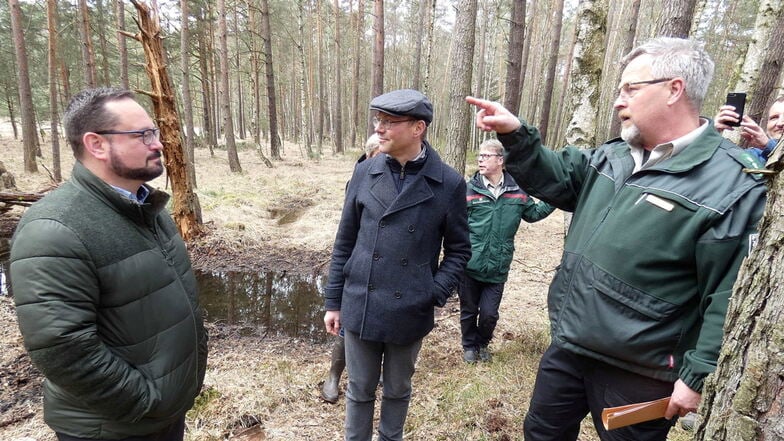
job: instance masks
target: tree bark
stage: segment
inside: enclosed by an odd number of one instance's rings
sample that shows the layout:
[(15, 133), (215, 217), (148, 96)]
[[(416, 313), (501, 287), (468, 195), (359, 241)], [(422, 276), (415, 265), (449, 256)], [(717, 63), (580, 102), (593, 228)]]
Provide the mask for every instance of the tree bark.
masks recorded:
[(265, 65), (266, 81), (268, 100), (268, 106), (270, 137), (270, 154), (273, 160), (278, 160), (282, 159), (280, 154), (281, 142), (278, 132), (276, 94), (271, 37), (268, 0), (261, 0), (261, 20), (262, 38), (264, 43)]
[(111, 85), (108, 50), (108, 45), (106, 37), (107, 33), (105, 23), (107, 13), (104, 7), (103, 0), (95, 0), (96, 11), (98, 15), (96, 34), (98, 34), (99, 46), (101, 53), (101, 65), (102, 83), (105, 87)]
[[(622, 53), (625, 55), (631, 51), (634, 47), (634, 43), (638, 26), (638, 22), (641, 0), (632, 0), (631, 13), (629, 17), (624, 19), (624, 21), (628, 25), (624, 30), (624, 40)], [(611, 118), (609, 136), (611, 138), (619, 136), (621, 128), (621, 123), (619, 118), (615, 117)], [(617, 74), (613, 83), (614, 87), (619, 84), (622, 73), (623, 72), (619, 69)]]
[(57, 70), (58, 63), (56, 55), (57, 49), (57, 0), (47, 0), (48, 54), (49, 107), (50, 128), (52, 147), (53, 176), (56, 182), (62, 181), (59, 135), (59, 118), (58, 109)]
[(512, 0), (512, 6), (510, 23), (508, 52), (507, 55), (507, 67), (504, 91), (505, 89), (503, 105), (515, 115), (519, 114), (521, 93), (520, 89), (522, 72), (523, 57), (526, 29), (526, 0)]
[(36, 153), (39, 149), (38, 139), (29, 73), (27, 54), (23, 31), (23, 17), (19, 0), (9, 0), (11, 23), (18, 74), (17, 76), (22, 128), (24, 155), (24, 166), (26, 172), (37, 172)]
[(340, 11), (339, 0), (334, 0), (335, 25), (334, 48), (335, 76), (336, 74), (334, 91), (336, 96), (334, 111), (334, 127), (335, 153), (343, 153), (344, 151), (342, 128), (342, 82), (341, 75), (343, 59), (340, 48)]
[(97, 86), (96, 75), (96, 65), (93, 46), (91, 38), (89, 11), (86, 0), (78, 0), (80, 21), (79, 26), (81, 41), (82, 57), (84, 65), (84, 77), (85, 85), (89, 88), (93, 88)]
[(231, 172), (239, 173), (242, 171), (237, 152), (233, 123), (231, 100), (231, 95), (229, 84), (228, 57), (229, 59), (225, 0), (218, 0), (218, 11), (219, 43), (220, 49), (219, 53), (220, 73), (220, 97), (223, 116), (224, 127), (223, 131), (226, 142), (229, 165)]
[(189, 80), (191, 76), (190, 67), (190, 46), (189, 9), (188, 0), (180, 0), (181, 14), (181, 30), (180, 41), (182, 84), (181, 83), (185, 129), (185, 146), (184, 150), (188, 173), (194, 189), (197, 187), (195, 168), (195, 154), (194, 150), (195, 134), (190, 82)]
[(364, 40), (364, 34), (365, 0), (359, 0), (357, 10), (356, 34), (354, 50), (355, 60), (354, 58), (352, 89), (352, 103), (351, 107), (352, 111), (351, 126), (351, 141), (352, 145), (356, 145), (357, 139), (357, 130), (359, 127), (361, 115), (366, 113), (361, 110), (359, 105), (360, 71), (360, 64), (365, 58), (362, 51)]
[(315, 0), (317, 8), (316, 10), (317, 32), (317, 76), (318, 88), (317, 135), (317, 139), (316, 143), (318, 155), (322, 155), (322, 151), (324, 132), (324, 120), (326, 116), (326, 86), (324, 78), (324, 72), (326, 68), (324, 61), (323, 50), (323, 27), (322, 22), (323, 20), (321, 7), (323, 0)]
[[(374, 35), (373, 58), (371, 76), (371, 99), (382, 94), (384, 90), (384, 46), (385, 38), (384, 15), (384, 0), (374, 0)], [(370, 116), (367, 121), (368, 125), (368, 135), (372, 134), (374, 130)]]
[[(524, 44), (520, 70), (520, 79), (519, 90), (522, 95), (524, 88), (528, 71), (530, 49), (533, 36), (532, 28), (534, 23), (533, 18), (537, 16), (538, 8), (537, 9), (538, 0), (532, 0), (529, 14), (530, 18), (526, 27), (526, 32), (524, 36)], [(519, 107), (517, 114), (521, 115)], [(521, 102), (522, 98), (521, 96), (518, 101)]]
[(604, 53), (603, 43), (606, 26), (607, 0), (580, 0), (578, 5), (576, 41), (571, 69), (571, 84), (569, 94), (571, 98), (573, 113), (566, 132), (566, 143), (584, 148), (595, 146), (595, 122), (596, 118)]
[(116, 0), (115, 4), (116, 6), (116, 18), (117, 28), (119, 31), (117, 35), (120, 69), (120, 81), (123, 89), (129, 89), (128, 62), (127, 46), (123, 31), (125, 31), (125, 13), (123, 0)]
[(475, 43), (475, 26), (477, 11), (477, 0), (460, 0), (457, 9), (457, 14), (452, 45), (452, 56), (449, 68), (450, 75), (449, 110), (449, 120), (444, 158), (445, 162), (456, 170), (462, 175), (465, 170), (466, 151), (468, 146), (471, 116), (469, 107), (465, 105), (465, 97), (471, 94), (474, 49)]
[(543, 143), (547, 143), (550, 115), (551, 102), (552, 98), (556, 66), (559, 52), (562, 23), (564, 0), (556, 0), (553, 5), (553, 18), (554, 24), (551, 37), (551, 42), (547, 69), (545, 74), (544, 91), (542, 98), (542, 109), (539, 127)]
[(145, 70), (150, 80), (151, 91), (138, 91), (149, 96), (152, 100), (155, 119), (160, 131), (165, 166), (172, 185), (172, 216), (183, 239), (187, 241), (199, 235), (202, 230), (201, 210), (198, 197), (193, 191), (193, 184), (190, 179), (182, 141), (180, 122), (177, 112), (175, 94), (166, 67), (162, 35), (157, 12), (136, 0), (131, 0), (139, 15), (137, 22), (139, 34), (129, 36), (137, 40), (142, 44), (145, 55)]
[(784, 229), (784, 180), (779, 173), (774, 178), (769, 191), (765, 214), (760, 222), (758, 242), (741, 267), (731, 298), (724, 326), (724, 337), (716, 371), (706, 380), (703, 392), (701, 412), (703, 418), (693, 439), (700, 441), (737, 441), (780, 440), (784, 439), (784, 355), (784, 300), (780, 289), (784, 282), (784, 266), (778, 264), (784, 257), (784, 250), (781, 246), (781, 233)]
[(300, 87), (300, 104), (302, 111), (301, 126), (301, 136), (300, 143), (304, 144), (309, 158), (314, 156), (311, 139), (311, 113), (308, 105), (307, 96), (307, 84), (306, 77), (307, 73), (305, 61), (306, 55), (304, 47), (305, 43), (304, 20), (304, 4), (305, 0), (298, 0), (298, 33), (300, 40), (297, 45), (300, 56), (299, 64), (300, 70), (300, 75), (299, 79)]
[[(760, 0), (754, 27), (754, 31), (746, 53), (740, 77), (733, 90), (747, 92), (747, 99), (751, 102), (747, 102), (746, 113), (756, 121), (761, 122), (762, 116), (766, 114), (768, 102), (776, 98), (770, 96), (775, 87), (781, 70), (782, 56), (784, 52), (782, 45), (784, 25), (781, 21), (784, 1), (780, 0)], [(764, 84), (759, 83), (763, 76), (764, 69)]]
[(691, 27), (696, 4), (696, 0), (668, 0), (663, 3), (663, 10), (657, 22), (657, 29), (655, 35), (682, 38), (688, 38)]

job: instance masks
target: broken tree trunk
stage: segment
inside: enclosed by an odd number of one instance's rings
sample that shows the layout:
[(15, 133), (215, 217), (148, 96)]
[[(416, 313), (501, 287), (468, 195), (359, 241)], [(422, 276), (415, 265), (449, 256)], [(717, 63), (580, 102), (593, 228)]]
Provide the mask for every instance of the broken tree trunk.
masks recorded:
[(137, 90), (138, 93), (149, 96), (152, 100), (155, 119), (160, 130), (161, 142), (163, 146), (164, 164), (172, 186), (172, 215), (182, 237), (186, 241), (198, 236), (202, 229), (201, 211), (198, 197), (193, 191), (193, 184), (187, 169), (188, 165), (182, 141), (180, 122), (177, 112), (174, 91), (166, 69), (166, 61), (157, 11), (136, 0), (131, 0), (138, 12), (139, 17), (134, 19), (139, 29), (139, 34), (121, 33), (142, 43), (145, 54), (145, 68), (151, 84), (152, 91)]

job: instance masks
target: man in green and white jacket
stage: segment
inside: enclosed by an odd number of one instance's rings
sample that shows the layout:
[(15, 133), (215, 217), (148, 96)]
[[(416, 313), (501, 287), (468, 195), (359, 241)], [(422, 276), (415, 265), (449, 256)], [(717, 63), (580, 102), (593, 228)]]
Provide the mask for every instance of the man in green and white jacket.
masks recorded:
[[(741, 262), (747, 255), (764, 209), (766, 189), (763, 177), (742, 172), (756, 163), (750, 155), (718, 134), (712, 122), (698, 113), (713, 72), (713, 62), (696, 41), (659, 37), (633, 50), (625, 59), (615, 108), (622, 123), (622, 137), (589, 151), (569, 147), (556, 152), (542, 146), (538, 130), (522, 122), (499, 104), (468, 97), (468, 102), (478, 106), (477, 125), (484, 130), (495, 130), (507, 150), (507, 169), (528, 193), (574, 214), (565, 243), (563, 258), (552, 283), (548, 298), (552, 343), (543, 356), (525, 425), (525, 440), (576, 440), (583, 417), (590, 411), (602, 440), (665, 440), (675, 417), (698, 409), (704, 378), (715, 369), (722, 339), (722, 329), (731, 291)], [(601, 425), (601, 408), (652, 400), (670, 396), (665, 418), (609, 431)]]

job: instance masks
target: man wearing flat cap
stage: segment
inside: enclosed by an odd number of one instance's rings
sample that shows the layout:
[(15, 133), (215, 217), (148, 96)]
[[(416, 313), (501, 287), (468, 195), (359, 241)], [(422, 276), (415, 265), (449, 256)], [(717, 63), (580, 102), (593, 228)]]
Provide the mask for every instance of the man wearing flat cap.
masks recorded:
[[(349, 381), (346, 396), (346, 440), (371, 440), (376, 389), (383, 362), (383, 391), (378, 434), (378, 440), (401, 440), (412, 389), (411, 379), (422, 340), (434, 327), (434, 306), (441, 307), (455, 290), (471, 253), (465, 201), (466, 185), (461, 175), (444, 163), (424, 137), (433, 115), (431, 102), (418, 91), (405, 89), (390, 92), (374, 98), (370, 104), (375, 129), (380, 141), (380, 154), (357, 165), (349, 183), (341, 219), (334, 245), (328, 283), (325, 289), (325, 324), (328, 332), (337, 335), (341, 327), (345, 329), (345, 347)], [(443, 259), (439, 261), (443, 243)]]

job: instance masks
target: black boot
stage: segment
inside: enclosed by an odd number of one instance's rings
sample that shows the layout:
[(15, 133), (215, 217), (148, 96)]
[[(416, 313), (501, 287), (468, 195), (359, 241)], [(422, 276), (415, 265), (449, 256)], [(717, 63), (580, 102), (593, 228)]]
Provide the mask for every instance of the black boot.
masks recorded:
[(330, 403), (337, 403), (339, 396), (339, 385), (341, 376), (345, 366), (345, 346), (343, 338), (338, 338), (338, 340), (334, 346), (331, 357), (331, 364), (329, 374), (327, 378), (324, 382), (321, 391), (321, 398)]

